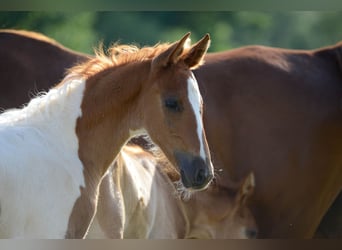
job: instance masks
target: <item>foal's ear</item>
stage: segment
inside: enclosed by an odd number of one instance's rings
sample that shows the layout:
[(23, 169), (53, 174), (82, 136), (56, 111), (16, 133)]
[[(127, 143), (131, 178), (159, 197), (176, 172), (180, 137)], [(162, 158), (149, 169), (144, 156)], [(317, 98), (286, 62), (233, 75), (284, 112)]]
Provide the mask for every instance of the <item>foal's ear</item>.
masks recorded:
[(190, 50), (185, 54), (187, 55), (183, 56), (184, 60), (184, 62), (188, 65), (190, 69), (194, 69), (199, 66), (203, 63), (203, 59), (210, 45), (210, 38), (209, 34), (206, 34), (202, 39), (192, 46)]
[(253, 173), (251, 172), (244, 180), (242, 183), (240, 187), (236, 198), (237, 204), (241, 205), (245, 205), (250, 196), (253, 194), (255, 186), (255, 178)]
[(189, 40), (190, 32), (189, 32), (183, 36), (183, 38), (178, 41), (174, 43), (165, 51), (153, 59), (152, 64), (153, 67), (159, 66), (164, 67), (177, 63), (181, 56), (184, 50), (187, 41)]

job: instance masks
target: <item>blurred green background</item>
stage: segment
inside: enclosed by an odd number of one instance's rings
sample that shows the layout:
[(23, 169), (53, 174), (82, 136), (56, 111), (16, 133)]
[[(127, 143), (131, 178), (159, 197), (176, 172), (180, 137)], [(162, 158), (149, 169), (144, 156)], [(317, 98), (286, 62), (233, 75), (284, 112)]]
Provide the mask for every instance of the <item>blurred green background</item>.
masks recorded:
[(342, 40), (342, 12), (303, 11), (277, 12), (237, 11), (225, 12), (179, 12), (137, 11), (123, 12), (119, 11), (109, 12), (55, 12), (51, 11), (43, 12), (1, 12), (0, 13), (0, 29), (8, 28), (23, 29), (41, 32), (72, 49), (92, 54), (94, 48), (102, 41), (107, 46), (113, 42), (132, 43), (142, 46), (147, 45), (153, 45), (158, 42), (172, 42), (178, 39), (188, 31), (192, 31), (192, 40), (195, 41), (200, 38), (206, 33), (210, 33), (212, 40), (210, 51), (221, 51), (245, 45), (257, 44), (296, 49), (311, 49), (337, 43)]

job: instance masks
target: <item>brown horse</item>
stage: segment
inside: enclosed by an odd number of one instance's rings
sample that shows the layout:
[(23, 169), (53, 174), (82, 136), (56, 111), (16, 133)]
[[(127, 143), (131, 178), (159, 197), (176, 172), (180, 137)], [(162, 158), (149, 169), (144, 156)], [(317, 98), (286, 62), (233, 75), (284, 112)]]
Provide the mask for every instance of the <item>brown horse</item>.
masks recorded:
[(0, 69), (1, 81), (0, 86), (1, 92), (0, 105), (0, 109), (5, 109), (19, 107), (26, 103), (40, 91), (46, 91), (62, 80), (68, 68), (77, 63), (83, 62), (89, 58), (83, 54), (77, 53), (62, 46), (55, 41), (38, 33), (23, 31), (17, 32), (13, 30), (2, 30), (0, 33), (0, 42), (4, 47), (0, 48)]
[(210, 43), (209, 35), (204, 36), (199, 42), (192, 46), (188, 42), (189, 33), (173, 44), (161, 44), (140, 49), (134, 46), (114, 46), (107, 57), (101, 52), (94, 58), (72, 68), (62, 82), (47, 92), (34, 98), (24, 108), (8, 110), (0, 115), (0, 193), (1, 209), (0, 238), (20, 237), (27, 238), (83, 238), (96, 212), (98, 186), (110, 165), (130, 138), (142, 134), (148, 134), (163, 151), (166, 156), (181, 173), (181, 181), (185, 188), (192, 190), (201, 190), (208, 186), (214, 174), (202, 122), (202, 100), (196, 80), (191, 69), (200, 65)]
[[(205, 57), (205, 65), (194, 71), (205, 103), (204, 120), (208, 140), (212, 153), (214, 164), (223, 169), (218, 182), (229, 187), (230, 179), (241, 180), (250, 170), (254, 172), (257, 184), (253, 198), (252, 208), (258, 224), (260, 237), (296, 238), (312, 237), (319, 223), (334, 199), (341, 190), (342, 133), (341, 98), (342, 83), (341, 64), (341, 44), (311, 51), (288, 50), (256, 46), (245, 47), (224, 52), (209, 54)], [(9, 57), (17, 58), (17, 54), (11, 52), (17, 50), (13, 45), (21, 46), (23, 40), (32, 49), (21, 51), (32, 63), (37, 63), (41, 66), (25, 74), (17, 74), (23, 78), (17, 82), (11, 79), (1, 82), (1, 94), (13, 98), (17, 95), (17, 91), (4, 93), (2, 84), (13, 84), (18, 89), (28, 86), (34, 88), (33, 83), (25, 81), (29, 76), (38, 79), (39, 69), (54, 70), (45, 66), (66, 52), (74, 58), (73, 64), (80, 58), (60, 46), (51, 57), (37, 62), (34, 52), (42, 48), (57, 47), (50, 42), (43, 46), (34, 36), (25, 38), (17, 32), (0, 32), (1, 53), (7, 53)], [(5, 67), (13, 71), (22, 61), (9, 65), (1, 59), (0, 70)], [(51, 86), (42, 80), (36, 84), (38, 90), (47, 89)], [(62, 70), (71, 64), (56, 64), (58, 69)], [(342, 210), (340, 205), (338, 209), (332, 209), (334, 214)], [(14, 103), (10, 102), (6, 105), (14, 107)], [(83, 55), (84, 61), (89, 56)], [(337, 200), (336, 206), (342, 203)]]
[(138, 238), (153, 239), (201, 238), (207, 239), (230, 238), (255, 238), (257, 231), (254, 219), (246, 204), (251, 196), (254, 189), (254, 180), (252, 174), (245, 178), (241, 185), (231, 189), (221, 188), (212, 184), (206, 191), (193, 193), (187, 200), (180, 199), (184, 194), (177, 191), (172, 181), (179, 179), (178, 174), (170, 167), (168, 162), (160, 158), (160, 154), (156, 157), (137, 146), (130, 145), (123, 148), (116, 160), (114, 165), (101, 182), (99, 193), (99, 199), (96, 216), (86, 238)]
[(338, 45), (311, 51), (288, 50), (258, 46), (252, 46), (219, 53), (207, 54), (204, 67), (195, 71), (206, 106), (204, 113), (204, 122), (206, 127), (208, 142), (212, 151), (215, 166), (225, 168), (219, 180), (223, 182), (232, 176), (239, 180), (251, 170), (256, 174), (256, 188), (252, 203), (252, 208), (259, 227), (261, 237), (301, 237), (308, 238), (313, 236), (322, 218), (342, 188), (342, 114), (341, 110), (342, 86), (342, 45)]

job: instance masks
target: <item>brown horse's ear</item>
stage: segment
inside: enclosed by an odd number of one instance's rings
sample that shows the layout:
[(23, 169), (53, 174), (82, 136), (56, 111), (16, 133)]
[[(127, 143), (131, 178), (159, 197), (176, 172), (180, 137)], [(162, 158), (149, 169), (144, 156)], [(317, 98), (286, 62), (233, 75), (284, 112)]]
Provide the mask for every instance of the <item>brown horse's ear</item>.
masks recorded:
[(250, 196), (253, 194), (255, 186), (255, 178), (253, 173), (251, 172), (244, 180), (241, 185), (238, 192), (236, 199), (237, 204), (241, 206), (245, 205)]
[(164, 67), (177, 63), (183, 53), (186, 42), (189, 38), (190, 34), (190, 32), (189, 32), (183, 36), (183, 38), (178, 41), (174, 43), (165, 51), (153, 59), (152, 64), (153, 67), (159, 66)]
[(202, 39), (192, 46), (188, 53), (184, 56), (184, 62), (188, 65), (190, 69), (194, 69), (199, 66), (203, 63), (203, 59), (210, 45), (210, 38), (209, 34), (206, 34)]

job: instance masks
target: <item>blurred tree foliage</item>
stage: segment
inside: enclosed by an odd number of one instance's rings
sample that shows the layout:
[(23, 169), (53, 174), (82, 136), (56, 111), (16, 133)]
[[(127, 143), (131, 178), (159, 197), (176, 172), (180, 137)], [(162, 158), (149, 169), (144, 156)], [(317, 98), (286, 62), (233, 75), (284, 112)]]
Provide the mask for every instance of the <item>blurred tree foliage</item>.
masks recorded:
[(300, 49), (310, 49), (333, 44), (342, 40), (342, 12), (251, 12), (247, 11), (227, 12), (130, 12), (50, 12), (0, 12), (0, 28), (10, 28), (31, 30), (43, 33), (55, 39), (70, 48), (89, 53), (102, 41), (107, 46), (114, 42), (139, 44), (140, 46), (153, 45), (158, 42), (175, 41), (188, 31), (192, 31), (192, 38), (194, 42), (206, 33), (210, 33), (212, 40), (210, 51), (217, 51), (229, 49), (245, 45), (258, 44), (287, 48)]

